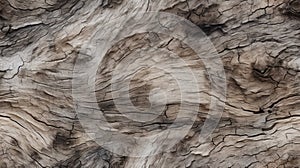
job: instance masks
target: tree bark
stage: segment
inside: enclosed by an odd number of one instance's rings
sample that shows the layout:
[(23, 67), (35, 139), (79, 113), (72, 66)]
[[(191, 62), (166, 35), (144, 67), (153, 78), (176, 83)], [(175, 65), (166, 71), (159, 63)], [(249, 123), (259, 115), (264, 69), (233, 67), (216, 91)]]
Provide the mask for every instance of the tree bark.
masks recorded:
[[(300, 88), (299, 83), (300, 61), (300, 2), (296, 0), (234, 0), (230, 1), (216, 0), (188, 0), (184, 1), (174, 0), (161, 1), (147, 0), (93, 0), (89, 1), (73, 0), (47, 0), (43, 1), (29, 0), (24, 1), (10, 0), (0, 0), (0, 51), (0, 167), (137, 167), (296, 167), (300, 167)], [(169, 151), (164, 151), (153, 156), (143, 157), (123, 156), (113, 152), (96, 143), (87, 133), (78, 116), (72, 93), (72, 84), (74, 67), (84, 48), (102, 25), (119, 25), (118, 31), (122, 32), (126, 23), (115, 21), (129, 13), (156, 11), (171, 13), (184, 18), (201, 28), (211, 41), (221, 59), (225, 69), (227, 90), (226, 100), (220, 99), (225, 104), (222, 116), (217, 127), (206, 142), (199, 141), (200, 132), (209, 110), (210, 100), (215, 97), (210, 91), (210, 83), (206, 73), (205, 64), (195, 56), (195, 52), (180, 40), (156, 33), (135, 34), (113, 44), (107, 52), (97, 72), (96, 89), (97, 103), (113, 127), (123, 134), (141, 136), (151, 135), (165, 129), (175, 120), (178, 113), (180, 88), (171, 75), (167, 75), (158, 69), (147, 69), (135, 74), (131, 79), (130, 94), (133, 105), (140, 109), (148, 109), (151, 105), (149, 95), (154, 88), (159, 87), (173, 93), (174, 95), (159, 117), (143, 124), (127, 119), (119, 113), (111, 97), (111, 92), (106, 88), (114, 70), (122, 59), (126, 60), (128, 65), (132, 65), (156, 59), (157, 64), (167, 65), (172, 64), (173, 59), (158, 53), (150, 54), (155, 47), (169, 50), (185, 60), (192, 71), (200, 73), (202, 99), (195, 103), (199, 108), (195, 122), (186, 136)], [(100, 31), (107, 36), (115, 30), (108, 26)], [(153, 93), (159, 109), (161, 95)], [(141, 50), (150, 55), (140, 55)], [(122, 71), (127, 67), (120, 67)]]

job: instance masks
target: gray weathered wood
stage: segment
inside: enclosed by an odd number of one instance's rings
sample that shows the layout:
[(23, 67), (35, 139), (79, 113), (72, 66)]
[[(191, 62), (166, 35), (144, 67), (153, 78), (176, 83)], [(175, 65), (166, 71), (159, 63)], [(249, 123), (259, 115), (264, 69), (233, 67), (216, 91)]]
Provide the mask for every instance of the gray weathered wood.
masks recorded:
[[(296, 0), (189, 0), (185, 1), (173, 0), (160, 1), (144, 0), (93, 0), (89, 1), (73, 0), (47, 0), (43, 1), (29, 0), (24, 1), (12, 0), (0, 0), (0, 51), (0, 167), (161, 167), (300, 167), (300, 161), (300, 89), (299, 82), (300, 60), (300, 2)], [(72, 96), (72, 73), (75, 62), (84, 44), (88, 43), (93, 34), (98, 30), (98, 25), (106, 23), (117, 24), (114, 18), (134, 12), (157, 11), (168, 12), (186, 18), (201, 28), (210, 38), (221, 58), (226, 72), (227, 86), (227, 97), (222, 118), (217, 128), (211, 136), (211, 141), (199, 143), (199, 133), (209, 107), (209, 84), (205, 75), (199, 77), (206, 81), (202, 88), (206, 94), (204, 101), (199, 103), (199, 113), (195, 123), (187, 136), (170, 151), (144, 158), (120, 156), (102, 148), (85, 134), (76, 114)], [(107, 81), (101, 79), (106, 74), (99, 72), (97, 99), (100, 107), (106, 112), (108, 121), (113, 122), (121, 132), (141, 136), (163, 129), (176, 118), (178, 104), (169, 104), (164, 116), (157, 119), (160, 124), (150, 123), (144, 126), (129, 122), (114, 112), (114, 108), (104, 95), (110, 91), (101, 88)], [(119, 58), (124, 50), (131, 58), (138, 57), (138, 50), (142, 47), (147, 48), (151, 34), (133, 35), (122, 40), (120, 46), (113, 46), (101, 67), (110, 73), (114, 67), (114, 58)], [(149, 108), (147, 93), (155, 86), (173, 82), (168, 76), (146, 83), (140, 80), (148, 75), (146, 71), (135, 76), (132, 86), (133, 104), (140, 108)], [(163, 46), (172, 50), (189, 61), (189, 65), (199, 72), (206, 70), (203, 63), (194, 59), (192, 50), (175, 40), (169, 43), (169, 37), (157, 35), (161, 40), (166, 40)], [(103, 30), (106, 35), (113, 31), (108, 28)], [(176, 85), (171, 85), (173, 90), (176, 94), (178, 90)], [(161, 62), (171, 60), (159, 58)], [(159, 70), (153, 70), (156, 74), (160, 75)]]

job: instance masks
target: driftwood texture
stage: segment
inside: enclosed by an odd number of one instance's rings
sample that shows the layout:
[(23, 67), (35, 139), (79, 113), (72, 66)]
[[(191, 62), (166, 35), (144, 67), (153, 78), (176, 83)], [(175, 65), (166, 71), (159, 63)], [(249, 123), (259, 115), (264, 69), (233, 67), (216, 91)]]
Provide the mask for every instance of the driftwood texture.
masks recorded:
[[(182, 167), (300, 167), (300, 88), (299, 83), (300, 61), (300, 0), (179, 0), (92, 0), (88, 1), (74, 0), (47, 0), (43, 1), (31, 0), (0, 0), (0, 52), (0, 167), (104, 167), (155, 167), (159, 168)], [(208, 100), (199, 103), (199, 115), (188, 135), (169, 151), (152, 156), (142, 158), (121, 156), (104, 149), (87, 136), (78, 119), (72, 99), (72, 73), (75, 61), (82, 47), (97, 30), (97, 25), (107, 22), (114, 22), (114, 18), (135, 11), (159, 11), (168, 12), (186, 18), (201, 28), (210, 38), (221, 58), (226, 72), (227, 86), (227, 97), (222, 117), (217, 128), (211, 136), (211, 140), (204, 143), (198, 141), (199, 133), (209, 107), (209, 93), (206, 94)], [(141, 136), (166, 127), (176, 116), (177, 104), (169, 105), (163, 119), (146, 125), (139, 125), (125, 121), (115, 113), (108, 113), (114, 110), (110, 102), (104, 101), (106, 90), (97, 91), (98, 104), (107, 114), (108, 121), (113, 123), (120, 132)], [(101, 84), (101, 72), (113, 70), (115, 58), (119, 58), (122, 51), (132, 58), (137, 57), (139, 47), (149, 46), (149, 34), (137, 34), (123, 40), (111, 48), (99, 70), (99, 84)], [(152, 79), (146, 71), (136, 75), (132, 87), (133, 104), (140, 108), (146, 108), (150, 105), (144, 93), (148, 92), (155, 86), (173, 81), (167, 76), (157, 81), (139, 81), (145, 77)], [(193, 53), (178, 41), (155, 35), (158, 39), (166, 40), (163, 46), (169, 48), (188, 60), (193, 60)], [(196, 70), (203, 71), (205, 65), (195, 59), (190, 65)], [(178, 91), (177, 85), (171, 85), (173, 90)], [(107, 29), (103, 32), (108, 33), (113, 30)], [(156, 74), (160, 75), (158, 70), (153, 70)]]

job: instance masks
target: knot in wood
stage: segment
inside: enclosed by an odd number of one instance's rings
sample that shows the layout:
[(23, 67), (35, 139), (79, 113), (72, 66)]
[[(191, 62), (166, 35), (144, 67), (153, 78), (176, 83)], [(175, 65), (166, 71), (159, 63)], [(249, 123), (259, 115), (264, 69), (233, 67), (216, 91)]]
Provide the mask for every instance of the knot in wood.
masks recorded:
[(294, 15), (300, 17), (300, 0), (292, 0), (288, 3), (287, 8), (288, 12), (289, 12)]

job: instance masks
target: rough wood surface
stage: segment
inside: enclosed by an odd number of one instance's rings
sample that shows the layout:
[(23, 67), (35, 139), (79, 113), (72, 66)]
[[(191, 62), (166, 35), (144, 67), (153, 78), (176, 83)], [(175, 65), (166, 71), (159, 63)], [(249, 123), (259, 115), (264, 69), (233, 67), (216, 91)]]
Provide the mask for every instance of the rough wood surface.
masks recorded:
[[(300, 67), (300, 0), (168, 0), (164, 1), (152, 0), (92, 0), (88, 1), (74, 0), (47, 0), (43, 1), (29, 0), (0, 0), (0, 51), (0, 167), (137, 167), (291, 167), (300, 167), (300, 95), (299, 77)], [(121, 133), (141, 136), (165, 129), (176, 117), (178, 107), (176, 94), (181, 91), (171, 77), (156, 69), (142, 71), (134, 76), (131, 88), (132, 103), (141, 110), (150, 106), (148, 98), (149, 92), (157, 86), (164, 88), (175, 95), (162, 116), (144, 125), (128, 121), (118, 114), (109, 99), (108, 91), (103, 86), (107, 85), (105, 78), (113, 69), (117, 60), (125, 54), (131, 64), (135, 64), (133, 58), (140, 58), (140, 62), (149, 61), (150, 57), (138, 57), (141, 48), (148, 49), (158, 45), (173, 52), (189, 61), (188, 65), (195, 71), (204, 73), (198, 77), (205, 81), (202, 88), (204, 99), (199, 102), (199, 113), (193, 126), (186, 137), (168, 151), (150, 157), (128, 157), (115, 154), (103, 148), (86, 135), (75, 111), (72, 95), (72, 82), (74, 65), (82, 48), (98, 30), (100, 25), (108, 24), (120, 25), (120, 32), (124, 23), (115, 23), (115, 19), (130, 12), (145, 12), (147, 11), (158, 11), (171, 13), (185, 18), (201, 28), (211, 40), (222, 60), (226, 74), (227, 92), (224, 110), (221, 120), (208, 141), (204, 143), (199, 142), (199, 134), (209, 108), (210, 99), (209, 84), (205, 75), (205, 65), (199, 60), (195, 59), (193, 51), (176, 39), (153, 33), (137, 34), (122, 40), (110, 48), (98, 72), (97, 85), (97, 99), (107, 118)], [(172, 60), (165, 57), (157, 57), (158, 62), (168, 64)], [(102, 30), (104, 35), (110, 34), (113, 30), (108, 27)], [(155, 101), (164, 95), (153, 93)]]

